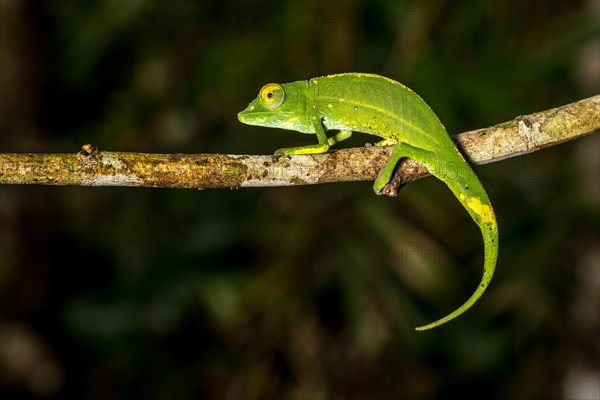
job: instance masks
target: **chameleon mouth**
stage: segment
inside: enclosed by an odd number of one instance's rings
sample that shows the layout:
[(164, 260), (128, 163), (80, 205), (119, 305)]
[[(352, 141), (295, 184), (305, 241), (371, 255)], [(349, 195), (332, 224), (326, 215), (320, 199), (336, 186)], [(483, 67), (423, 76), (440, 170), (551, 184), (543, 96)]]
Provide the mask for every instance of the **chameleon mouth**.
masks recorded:
[(239, 122), (246, 123), (247, 121), (248, 114), (250, 114), (254, 108), (254, 106), (253, 105), (249, 105), (247, 108), (241, 111), (237, 114)]
[[(238, 118), (239, 121), (245, 124), (252, 125), (259, 125), (266, 122), (266, 118), (263, 116), (261, 117), (261, 113), (254, 112), (246, 110), (243, 110), (237, 114)], [(267, 113), (262, 113), (262, 114), (266, 114)]]
[(238, 120), (243, 123), (251, 125), (257, 125), (261, 126), (275, 123), (278, 120), (292, 116), (293, 113), (287, 112), (276, 112), (264, 110), (259, 109), (257, 110), (254, 105), (249, 105), (247, 108), (237, 114)]

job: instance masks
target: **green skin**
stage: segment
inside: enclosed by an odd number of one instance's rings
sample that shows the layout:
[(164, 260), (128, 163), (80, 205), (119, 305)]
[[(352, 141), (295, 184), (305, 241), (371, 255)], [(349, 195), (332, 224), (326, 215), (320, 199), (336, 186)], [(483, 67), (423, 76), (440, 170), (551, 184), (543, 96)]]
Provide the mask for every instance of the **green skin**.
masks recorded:
[[(367, 133), (384, 139), (375, 145), (381, 146), (394, 145), (393, 150), (389, 160), (379, 173), (374, 183), (374, 191), (379, 194), (392, 177), (395, 167), (401, 158), (408, 157), (422, 163), (430, 173), (445, 183), (454, 194), (480, 228), (485, 246), (483, 277), (477, 289), (463, 305), (448, 315), (432, 323), (415, 328), (420, 331), (430, 329), (452, 320), (470, 308), (483, 294), (493, 276), (498, 252), (498, 229), (496, 219), (489, 198), (477, 177), (453, 143), (439, 119), (427, 104), (414, 92), (400, 83), (378, 75), (357, 73), (347, 73), (282, 84), (268, 84), (262, 88), (257, 98), (251, 102), (247, 108), (238, 114), (239, 121), (246, 124), (287, 129), (317, 135), (318, 144), (308, 146), (278, 149), (275, 155), (314, 154), (327, 152), (330, 146), (350, 137), (353, 131)], [(325, 131), (339, 131), (328, 139)]]

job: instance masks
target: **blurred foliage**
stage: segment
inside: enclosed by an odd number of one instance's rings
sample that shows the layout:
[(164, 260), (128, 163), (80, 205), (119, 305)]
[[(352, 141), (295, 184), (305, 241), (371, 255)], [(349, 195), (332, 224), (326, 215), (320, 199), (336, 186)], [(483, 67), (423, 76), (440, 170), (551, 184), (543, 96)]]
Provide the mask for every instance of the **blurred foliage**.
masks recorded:
[[(292, 399), (426, 399), (458, 397), (500, 399), (580, 399), (598, 395), (599, 362), (600, 242), (599, 138), (598, 134), (553, 148), (476, 169), (497, 211), (502, 241), (497, 274), (484, 298), (460, 319), (429, 332), (415, 333), (414, 327), (447, 314), (471, 294), (480, 278), (483, 249), (477, 228), (448, 189), (431, 178), (406, 186), (395, 200), (373, 196), (370, 183), (336, 184), (314, 187), (200, 191), (117, 188), (0, 187), (0, 386), (3, 398)], [(184, 0), (2, 1), (0, 53), (0, 152), (75, 152), (86, 142), (105, 150), (153, 152), (205, 152), (267, 154), (278, 148), (313, 143), (311, 136), (241, 125), (235, 116), (267, 82), (285, 82), (340, 72), (360, 71), (382, 74), (403, 82), (423, 96), (452, 133), (490, 125), (600, 93), (600, 1), (456, 1), (256, 0), (201, 2)], [(373, 138), (355, 134), (348, 146), (359, 146)]]

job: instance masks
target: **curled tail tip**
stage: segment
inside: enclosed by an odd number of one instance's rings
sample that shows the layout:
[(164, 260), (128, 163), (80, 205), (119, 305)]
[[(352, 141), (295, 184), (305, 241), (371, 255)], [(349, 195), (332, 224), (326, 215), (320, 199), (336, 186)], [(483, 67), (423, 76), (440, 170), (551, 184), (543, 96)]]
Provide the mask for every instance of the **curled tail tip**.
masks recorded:
[(487, 288), (491, 277), (485, 275), (475, 291), (471, 296), (464, 304), (454, 311), (444, 317), (426, 325), (415, 327), (416, 331), (422, 331), (429, 330), (436, 327), (444, 324), (453, 320), (458, 317), (473, 306), (482, 295)]
[(415, 328), (416, 331), (424, 331), (429, 330), (450, 321), (450, 319), (449, 319), (444, 318), (426, 325), (420, 326)]

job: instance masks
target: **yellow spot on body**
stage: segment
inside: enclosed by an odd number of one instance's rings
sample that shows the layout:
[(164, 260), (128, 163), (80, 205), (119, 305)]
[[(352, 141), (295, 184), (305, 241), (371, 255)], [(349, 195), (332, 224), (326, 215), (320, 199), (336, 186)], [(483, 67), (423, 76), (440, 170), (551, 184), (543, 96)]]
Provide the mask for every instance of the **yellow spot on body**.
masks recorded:
[(332, 104), (328, 104), (327, 107), (329, 108), (333, 108), (333, 105)]
[[(494, 230), (497, 231), (497, 224), (493, 209), (490, 205), (484, 204), (476, 197), (469, 197), (466, 201), (467, 207), (471, 209), (477, 213), (481, 217), (483, 221), (491, 225)], [(465, 196), (461, 194), (460, 197), (461, 202), (465, 201)]]

